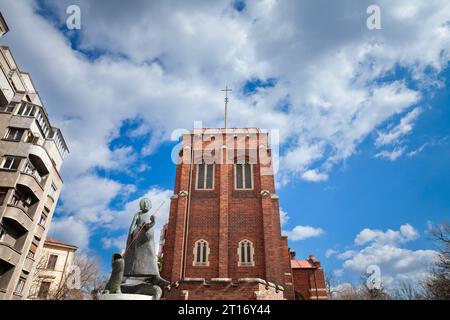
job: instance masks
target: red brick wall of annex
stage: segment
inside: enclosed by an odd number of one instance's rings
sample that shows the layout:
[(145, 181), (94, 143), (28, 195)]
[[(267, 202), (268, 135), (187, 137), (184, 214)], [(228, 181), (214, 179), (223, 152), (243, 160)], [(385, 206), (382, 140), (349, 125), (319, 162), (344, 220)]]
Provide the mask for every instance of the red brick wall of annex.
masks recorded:
[(292, 269), (294, 289), (294, 291), (297, 296), (300, 294), (300, 299), (306, 299), (304, 300), (314, 299), (327, 299), (326, 286), (324, 277), (324, 273), (322, 268), (300, 268), (298, 269)]

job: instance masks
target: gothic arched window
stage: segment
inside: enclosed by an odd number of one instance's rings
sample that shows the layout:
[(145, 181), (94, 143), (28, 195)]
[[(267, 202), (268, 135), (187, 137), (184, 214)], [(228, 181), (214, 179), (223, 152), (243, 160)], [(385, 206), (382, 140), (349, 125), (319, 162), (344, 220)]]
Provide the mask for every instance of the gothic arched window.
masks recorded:
[(209, 248), (208, 242), (206, 240), (200, 239), (195, 242), (194, 247), (194, 257), (193, 266), (209, 266), (209, 262), (208, 258), (210, 249)]
[(253, 243), (249, 240), (245, 239), (241, 241), (240, 240), (238, 247), (238, 258), (239, 256), (238, 262), (238, 266), (254, 266), (254, 258), (253, 260), (254, 252), (254, 248)]

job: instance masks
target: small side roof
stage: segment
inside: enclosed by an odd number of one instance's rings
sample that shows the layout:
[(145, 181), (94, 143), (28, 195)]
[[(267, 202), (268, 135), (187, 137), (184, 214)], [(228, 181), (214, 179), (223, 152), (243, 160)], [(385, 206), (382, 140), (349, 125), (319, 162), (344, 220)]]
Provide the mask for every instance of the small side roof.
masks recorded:
[(60, 246), (70, 248), (76, 250), (78, 249), (78, 247), (74, 245), (68, 244), (54, 239), (54, 238), (47, 236), (46, 241), (45, 239), (45, 244)]

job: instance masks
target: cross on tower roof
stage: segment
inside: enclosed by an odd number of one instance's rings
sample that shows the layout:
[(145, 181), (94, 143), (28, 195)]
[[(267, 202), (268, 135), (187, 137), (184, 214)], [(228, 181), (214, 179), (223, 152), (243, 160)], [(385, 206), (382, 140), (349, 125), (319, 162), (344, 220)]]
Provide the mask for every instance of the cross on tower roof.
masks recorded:
[(227, 127), (227, 111), (228, 99), (229, 101), (228, 96), (228, 92), (231, 92), (232, 90), (233, 89), (229, 89), (227, 85), (226, 87), (227, 88), (220, 90), (225, 92), (225, 111), (224, 120), (224, 124), (225, 130)]

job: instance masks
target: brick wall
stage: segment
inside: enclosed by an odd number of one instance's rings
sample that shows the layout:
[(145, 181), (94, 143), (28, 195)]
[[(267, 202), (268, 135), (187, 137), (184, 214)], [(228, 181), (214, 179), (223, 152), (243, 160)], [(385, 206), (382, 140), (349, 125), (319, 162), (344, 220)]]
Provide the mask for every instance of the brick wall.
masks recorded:
[(301, 269), (292, 269), (294, 289), (295, 294), (297, 299), (303, 299), (307, 300), (314, 299), (327, 299), (325, 279), (324, 278), (324, 273), (322, 268), (303, 268)]
[[(235, 280), (242, 278), (261, 278), (287, 288), (286, 294), (293, 299), (292, 278), (290, 274), (290, 261), (286, 238), (281, 236), (280, 218), (278, 200), (275, 192), (273, 175), (260, 174), (262, 170), (267, 168), (258, 162), (263, 157), (270, 157), (270, 151), (257, 149), (262, 144), (267, 145), (267, 134), (258, 134), (256, 141), (246, 140), (245, 135), (240, 135), (237, 141), (223, 138), (228, 148), (218, 148), (222, 158), (230, 157), (231, 151), (237, 148), (240, 143), (244, 144), (248, 154), (256, 154), (258, 163), (253, 165), (253, 190), (234, 190), (234, 164), (216, 164), (214, 175), (214, 190), (195, 190), (196, 166), (187, 164), (181, 160), (190, 159), (191, 153), (189, 147), (194, 135), (184, 135), (182, 149), (176, 171), (174, 195), (171, 202), (169, 220), (163, 250), (162, 276), (173, 282), (186, 278), (231, 278)], [(254, 247), (254, 266), (238, 266), (238, 243), (244, 239), (252, 240)], [(194, 254), (194, 243), (201, 238), (208, 241), (210, 249), (209, 266), (193, 266)], [(215, 285), (206, 289), (212, 292), (217, 289), (217, 294), (221, 294), (220, 288)], [(232, 295), (238, 290), (231, 287), (225, 291)], [(189, 294), (197, 297), (195, 290), (191, 289)], [(203, 146), (212, 144), (204, 142)], [(187, 194), (181, 191), (189, 191)], [(191, 176), (191, 187), (189, 182)]]
[(173, 288), (169, 291), (165, 290), (163, 299), (170, 300), (283, 300), (283, 291), (277, 289), (273, 287), (258, 283), (205, 283), (201, 282), (188, 282), (180, 284), (177, 288)]

